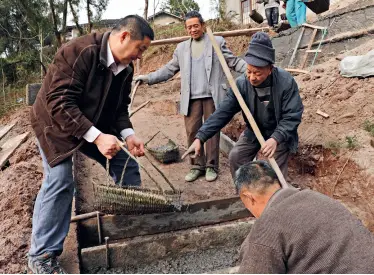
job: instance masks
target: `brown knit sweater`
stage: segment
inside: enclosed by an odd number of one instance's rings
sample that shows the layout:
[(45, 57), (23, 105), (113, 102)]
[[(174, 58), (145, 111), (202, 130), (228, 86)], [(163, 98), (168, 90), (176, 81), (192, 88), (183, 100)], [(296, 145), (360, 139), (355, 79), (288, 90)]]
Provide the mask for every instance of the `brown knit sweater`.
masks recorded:
[(339, 273), (374, 273), (374, 235), (367, 230), (358, 219), (354, 216), (340, 203), (324, 195), (310, 190), (298, 191), (294, 189), (287, 189), (276, 192), (271, 199), (262, 215), (256, 222), (249, 235), (243, 243), (241, 251), (241, 264), (239, 273)]

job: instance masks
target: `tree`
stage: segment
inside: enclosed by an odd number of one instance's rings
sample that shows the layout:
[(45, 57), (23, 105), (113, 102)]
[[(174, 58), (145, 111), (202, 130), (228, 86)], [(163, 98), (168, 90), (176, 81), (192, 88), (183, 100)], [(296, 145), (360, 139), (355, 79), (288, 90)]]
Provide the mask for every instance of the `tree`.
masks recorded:
[(40, 64), (39, 51), (42, 45), (39, 34), (42, 29), (46, 35), (52, 31), (51, 21), (48, 17), (49, 13), (49, 3), (45, 0), (0, 0), (0, 55), (2, 59), (0, 63), (0, 72), (4, 72), (1, 79), (6, 78), (7, 83), (11, 83), (21, 79), (25, 79), (29, 74), (28, 72), (36, 70)]
[(168, 0), (162, 4), (162, 10), (166, 11), (172, 14), (182, 17), (184, 17), (187, 12), (194, 10), (198, 11), (200, 10), (199, 5), (194, 1), (196, 0)]
[(217, 19), (218, 18), (224, 20), (226, 17), (226, 0), (210, 0), (210, 4), (214, 11), (215, 11)]
[[(101, 19), (102, 13), (106, 10), (109, 0), (86, 0), (86, 7), (88, 23), (88, 33), (91, 33), (93, 24), (93, 22), (98, 21)], [(93, 16), (93, 14), (92, 7), (95, 13), (95, 16)]]
[(82, 27), (79, 23), (79, 18), (76, 11), (76, 8), (79, 4), (79, 0), (68, 0), (70, 9), (73, 16), (73, 20), (79, 32), (79, 34), (81, 37), (84, 33), (84, 31)]
[(143, 16), (143, 17), (146, 21), (148, 17), (148, 0), (145, 0), (145, 4)]
[(57, 42), (57, 46), (60, 47), (62, 44), (61, 34), (58, 27), (58, 21), (55, 9), (55, 4), (53, 0), (49, 0), (49, 5), (52, 18), (53, 28), (56, 38)]

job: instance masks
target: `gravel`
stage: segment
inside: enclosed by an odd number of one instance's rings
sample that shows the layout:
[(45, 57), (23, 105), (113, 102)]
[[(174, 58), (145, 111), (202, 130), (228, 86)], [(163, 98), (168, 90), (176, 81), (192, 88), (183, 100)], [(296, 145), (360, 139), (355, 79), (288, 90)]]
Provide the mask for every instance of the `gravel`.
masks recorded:
[(92, 272), (103, 274), (135, 274), (137, 273), (144, 274), (157, 273), (155, 274), (180, 273), (184, 274), (187, 273), (204, 273), (231, 267), (238, 265), (239, 251), (240, 247), (233, 247), (229, 248), (225, 247), (216, 247), (211, 249), (200, 251), (189, 252), (181, 255), (177, 258), (175, 257), (166, 259), (153, 263), (136, 267), (116, 268), (107, 270), (105, 269), (100, 269)]

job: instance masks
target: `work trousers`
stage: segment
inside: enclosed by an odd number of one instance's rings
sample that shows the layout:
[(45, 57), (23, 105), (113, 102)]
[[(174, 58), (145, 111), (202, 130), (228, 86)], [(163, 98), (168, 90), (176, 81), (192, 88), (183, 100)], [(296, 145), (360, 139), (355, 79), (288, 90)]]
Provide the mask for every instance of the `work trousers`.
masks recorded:
[(265, 9), (266, 19), (267, 17), (268, 24), (270, 27), (274, 27), (273, 26), (278, 24), (279, 12), (279, 8), (277, 7), (272, 7), (274, 8), (269, 8)]
[[(68, 158), (54, 167), (49, 166), (44, 153), (39, 145), (44, 171), (44, 179), (42, 185), (35, 202), (32, 225), (31, 247), (29, 253), (29, 257), (36, 257), (48, 252), (57, 256), (62, 253), (64, 240), (68, 234), (71, 216), (72, 203), (75, 185), (73, 180), (72, 161), (72, 157)], [(121, 175), (128, 156), (122, 149), (114, 158), (110, 160), (110, 174), (116, 184), (120, 184)], [(130, 159), (127, 165), (122, 185), (139, 186), (141, 182), (138, 164), (134, 160)], [(94, 144), (87, 143), (79, 150), (89, 157), (96, 160), (104, 167), (106, 166), (106, 158), (102, 155)]]
[(300, 0), (288, 0), (286, 6), (286, 16), (289, 23), (291, 27), (296, 27), (301, 25), (306, 22), (306, 5)]
[[(210, 115), (214, 113), (215, 107), (213, 99), (210, 97), (208, 98), (194, 99), (190, 100), (189, 105), (189, 109), (188, 116), (184, 117), (187, 136), (188, 148), (192, 144), (195, 139), (196, 135), (198, 131), (201, 127), (203, 123), (203, 118), (205, 122)], [(212, 168), (218, 172), (219, 164), (219, 146), (220, 134), (219, 132), (215, 135), (205, 143), (205, 150), (203, 146), (200, 156), (196, 158), (190, 158), (190, 162), (192, 166), (192, 169), (196, 169), (204, 171), (208, 167)]]
[[(235, 178), (235, 172), (243, 165), (253, 161), (261, 147), (258, 141), (252, 141), (247, 138), (243, 133), (239, 138), (239, 139), (234, 146), (229, 155), (230, 168), (231, 172), (233, 178)], [(283, 174), (285, 178), (287, 178), (288, 172), (288, 162), (289, 150), (286, 143), (280, 143), (277, 147), (274, 157)]]

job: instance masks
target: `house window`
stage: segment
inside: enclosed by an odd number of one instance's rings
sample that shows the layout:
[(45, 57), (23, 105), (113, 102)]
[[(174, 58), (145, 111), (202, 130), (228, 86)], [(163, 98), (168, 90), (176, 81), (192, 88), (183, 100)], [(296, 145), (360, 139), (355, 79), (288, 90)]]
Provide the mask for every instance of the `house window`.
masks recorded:
[(250, 19), (250, 14), (251, 10), (255, 10), (257, 9), (257, 5), (256, 1), (252, 0), (241, 0), (242, 21), (243, 24), (248, 24), (253, 21)]

